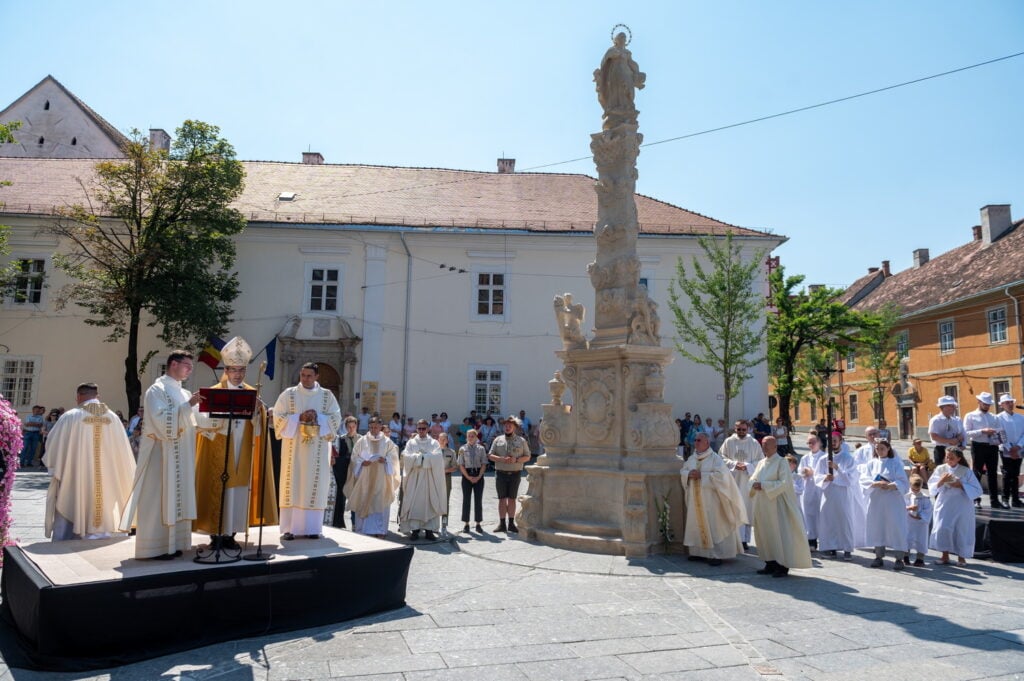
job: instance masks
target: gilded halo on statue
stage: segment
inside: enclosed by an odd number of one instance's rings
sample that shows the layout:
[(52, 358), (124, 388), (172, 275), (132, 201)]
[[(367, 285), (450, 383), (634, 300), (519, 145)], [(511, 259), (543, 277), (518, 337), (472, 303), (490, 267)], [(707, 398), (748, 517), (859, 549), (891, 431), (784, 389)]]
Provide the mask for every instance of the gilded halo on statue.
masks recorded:
[(616, 31), (621, 28), (625, 30), (626, 36), (626, 41), (625, 45), (627, 46), (631, 43), (632, 37), (631, 29), (625, 24), (620, 23), (613, 26), (610, 35), (613, 41), (616, 35)]

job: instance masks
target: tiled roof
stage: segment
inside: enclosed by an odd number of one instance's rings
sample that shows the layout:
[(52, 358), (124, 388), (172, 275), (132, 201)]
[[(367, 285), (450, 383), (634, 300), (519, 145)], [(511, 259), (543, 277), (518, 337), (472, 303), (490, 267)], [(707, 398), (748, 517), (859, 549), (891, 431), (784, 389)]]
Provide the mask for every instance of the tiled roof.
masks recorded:
[(881, 270), (877, 269), (861, 277), (848, 287), (839, 298), (839, 301), (847, 305), (855, 305), (868, 292), (874, 287), (878, 285), (878, 283), (884, 276)]
[(896, 304), (904, 316), (965, 299), (1024, 280), (1024, 220), (1018, 220), (997, 240), (987, 245), (979, 238), (931, 259), (921, 266), (905, 270), (887, 277), (874, 291), (852, 307), (861, 310), (876, 310), (887, 304)]
[[(245, 193), (234, 204), (251, 222), (398, 225), (433, 228), (529, 230), (535, 232), (590, 231), (597, 217), (597, 198), (593, 186), (596, 179), (584, 175), (533, 173), (491, 173), (439, 169), (246, 161)], [(0, 188), (0, 200), (8, 213), (49, 213), (53, 208), (83, 202), (85, 195), (78, 178), (89, 185), (95, 161), (87, 159), (26, 159), (0, 158), (0, 177), (13, 181), (11, 186)], [(784, 237), (732, 225), (638, 194), (636, 200), (642, 232), (656, 234), (723, 234), (728, 230), (739, 236), (770, 238), (782, 241)], [(278, 200), (283, 193), (295, 193), (292, 201)]]

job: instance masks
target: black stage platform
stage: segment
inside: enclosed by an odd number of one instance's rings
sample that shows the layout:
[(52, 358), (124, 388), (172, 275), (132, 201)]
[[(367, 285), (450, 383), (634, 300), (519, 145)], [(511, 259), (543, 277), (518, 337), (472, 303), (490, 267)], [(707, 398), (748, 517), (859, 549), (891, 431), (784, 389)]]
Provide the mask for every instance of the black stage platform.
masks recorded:
[(992, 509), (987, 507), (976, 510), (976, 537), (975, 556), (979, 558), (990, 558), (995, 561), (1013, 563), (1024, 562), (1024, 509)]
[[(20, 650), (12, 649), (9, 635), (2, 654), (8, 666), (59, 670), (75, 670), (105, 668), (224, 641), (339, 622), (403, 606), (413, 548), (327, 527), (321, 539), (301, 539), (280, 543), (276, 528), (265, 528), (263, 549), (276, 555), (267, 562), (242, 561), (218, 566), (193, 563), (194, 550), (171, 562), (133, 560), (134, 538), (33, 544), (25, 547), (5, 547), (1, 583), (3, 620), (16, 632)], [(202, 543), (207, 538), (194, 534), (194, 543)]]

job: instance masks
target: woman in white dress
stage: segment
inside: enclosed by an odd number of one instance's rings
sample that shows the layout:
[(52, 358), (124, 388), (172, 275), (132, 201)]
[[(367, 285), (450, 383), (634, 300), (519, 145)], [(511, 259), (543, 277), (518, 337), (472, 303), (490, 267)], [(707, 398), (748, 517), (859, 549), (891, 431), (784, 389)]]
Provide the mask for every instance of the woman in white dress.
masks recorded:
[(875, 443), (874, 457), (862, 468), (861, 483), (867, 499), (866, 524), (866, 543), (874, 547), (875, 558), (870, 567), (882, 567), (886, 548), (892, 548), (895, 557), (894, 570), (904, 570), (904, 558), (907, 548), (907, 511), (904, 497), (910, 488), (902, 460), (895, 456), (890, 441), (882, 439)]
[(966, 565), (966, 556), (973, 556), (975, 541), (975, 513), (973, 499), (982, 497), (982, 488), (974, 474), (966, 464), (963, 451), (954, 447), (946, 447), (944, 463), (936, 467), (928, 483), (929, 490), (934, 500), (933, 527), (930, 539), (930, 547), (943, 553), (937, 565), (950, 564), (949, 553), (957, 553), (959, 565)]

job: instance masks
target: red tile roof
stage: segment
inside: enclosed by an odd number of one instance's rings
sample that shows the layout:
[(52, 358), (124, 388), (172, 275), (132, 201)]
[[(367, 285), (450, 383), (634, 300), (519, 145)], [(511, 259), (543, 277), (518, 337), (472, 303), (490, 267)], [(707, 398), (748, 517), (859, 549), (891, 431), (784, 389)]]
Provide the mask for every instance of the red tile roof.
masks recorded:
[[(590, 231), (597, 217), (597, 198), (593, 188), (595, 178), (579, 174), (478, 172), (440, 169), (245, 161), (245, 191), (234, 205), (253, 223), (378, 224), (433, 228), (527, 230), (533, 232)], [(90, 184), (95, 159), (26, 159), (0, 158), (0, 177), (14, 182), (11, 186), (0, 188), (0, 200), (8, 213), (49, 213), (53, 208), (84, 201), (85, 194), (79, 181)], [(639, 194), (636, 199), (642, 234), (723, 234), (728, 230), (739, 236), (785, 239), (767, 232), (739, 227)], [(293, 201), (278, 200), (282, 192), (296, 194)]]

